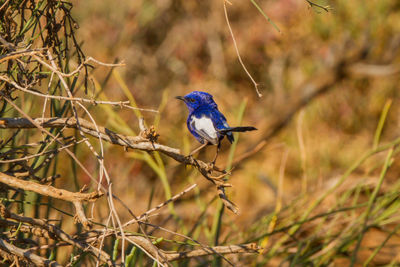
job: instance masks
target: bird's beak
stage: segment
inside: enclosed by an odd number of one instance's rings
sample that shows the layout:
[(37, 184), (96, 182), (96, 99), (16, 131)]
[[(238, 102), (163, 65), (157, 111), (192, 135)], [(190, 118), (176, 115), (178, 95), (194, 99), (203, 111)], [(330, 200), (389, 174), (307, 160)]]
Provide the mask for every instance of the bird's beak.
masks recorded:
[(183, 101), (186, 102), (186, 99), (182, 96), (176, 96), (175, 98)]

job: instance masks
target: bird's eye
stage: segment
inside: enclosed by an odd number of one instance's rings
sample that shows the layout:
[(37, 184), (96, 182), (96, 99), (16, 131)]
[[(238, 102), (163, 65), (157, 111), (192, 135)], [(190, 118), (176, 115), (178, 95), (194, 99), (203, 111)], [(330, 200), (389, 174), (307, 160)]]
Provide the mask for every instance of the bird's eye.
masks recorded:
[(197, 101), (193, 98), (189, 98), (188, 100), (192, 103), (196, 102)]

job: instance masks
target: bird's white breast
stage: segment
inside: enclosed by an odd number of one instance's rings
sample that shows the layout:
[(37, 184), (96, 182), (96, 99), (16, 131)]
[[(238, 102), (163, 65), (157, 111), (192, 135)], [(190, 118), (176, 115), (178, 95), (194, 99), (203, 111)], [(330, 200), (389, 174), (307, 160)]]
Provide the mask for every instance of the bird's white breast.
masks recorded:
[(191, 120), (191, 124), (197, 129), (195, 130), (202, 132), (206, 134), (212, 139), (216, 139), (218, 138), (217, 134), (217, 130), (215, 128), (211, 119), (205, 116), (199, 117), (201, 118), (197, 118), (194, 116), (192, 116)]

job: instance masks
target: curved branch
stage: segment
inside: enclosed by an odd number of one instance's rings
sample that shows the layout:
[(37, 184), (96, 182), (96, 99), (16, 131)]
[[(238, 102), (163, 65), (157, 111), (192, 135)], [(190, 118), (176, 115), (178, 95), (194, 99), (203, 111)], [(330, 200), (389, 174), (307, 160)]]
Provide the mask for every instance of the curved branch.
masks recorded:
[(23, 180), (0, 172), (0, 182), (14, 188), (18, 188), (23, 190), (32, 191), (37, 193), (43, 195), (71, 202), (84, 201), (94, 201), (103, 195), (103, 193), (98, 191), (90, 193), (71, 192), (63, 189), (59, 189), (49, 185), (42, 185), (35, 182)]
[(19, 179), (15, 177), (0, 172), (0, 182), (7, 185), (11, 187), (34, 192), (42, 195), (63, 200), (68, 201), (73, 203), (76, 211), (76, 215), (79, 222), (81, 222), (84, 227), (88, 229), (93, 225), (86, 217), (83, 211), (82, 202), (85, 201), (94, 201), (103, 195), (103, 192), (97, 191), (91, 193), (71, 192), (63, 189), (59, 189), (49, 185), (42, 185), (35, 182)]

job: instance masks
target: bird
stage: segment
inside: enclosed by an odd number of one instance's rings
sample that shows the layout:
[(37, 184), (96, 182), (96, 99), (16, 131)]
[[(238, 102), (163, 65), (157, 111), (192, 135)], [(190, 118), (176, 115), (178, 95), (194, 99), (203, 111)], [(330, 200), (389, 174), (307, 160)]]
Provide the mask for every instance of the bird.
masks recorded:
[(219, 111), (218, 106), (215, 102), (212, 95), (206, 92), (200, 91), (194, 91), (184, 96), (176, 96), (176, 99), (182, 100), (186, 105), (189, 111), (189, 114), (187, 118), (187, 127), (189, 131), (202, 145), (191, 152), (188, 156), (191, 156), (203, 148), (208, 145), (216, 145), (217, 149), (216, 154), (212, 163), (215, 164), (222, 141), (225, 135), (230, 143), (234, 142), (233, 132), (243, 132), (257, 130), (255, 127), (249, 126), (230, 127), (224, 115)]

